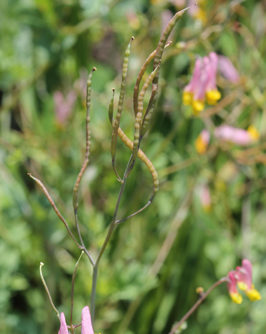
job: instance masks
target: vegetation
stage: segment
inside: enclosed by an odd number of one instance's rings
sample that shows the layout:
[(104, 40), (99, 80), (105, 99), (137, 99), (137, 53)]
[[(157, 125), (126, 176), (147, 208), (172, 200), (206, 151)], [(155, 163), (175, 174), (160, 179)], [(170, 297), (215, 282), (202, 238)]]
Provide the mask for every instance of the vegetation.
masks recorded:
[[(75, 280), (73, 322), (79, 324), (82, 307), (91, 304), (92, 294), (96, 291), (94, 332), (124, 334), (170, 333), (173, 327), (211, 286), (228, 275), (245, 258), (252, 262), (254, 283), (262, 298), (254, 304), (245, 297), (239, 306), (230, 299), (226, 283), (218, 284), (181, 328), (184, 333), (227, 334), (264, 333), (266, 326), (265, 312), (266, 250), (266, 197), (265, 190), (266, 168), (265, 52), (265, 4), (257, 1), (198, 1), (198, 7), (193, 6), (193, 1), (177, 0), (81, 0), (12, 0), (1, 0), (0, 5), (0, 249), (0, 333), (52, 334), (59, 330), (59, 322), (43, 286), (39, 270), (40, 262), (44, 263), (42, 271), (56, 308), (65, 313), (68, 325), (71, 313), (72, 275), (83, 248), (75, 244), (42, 190), (46, 188), (79, 244), (85, 244), (93, 260), (99, 256), (111, 224), (135, 212), (147, 204), (144, 210), (116, 227), (102, 255), (98, 270), (97, 288), (93, 290), (93, 268), (87, 253), (80, 258)], [(164, 30), (175, 13), (188, 5), (192, 6), (176, 23), (165, 47), (156, 52), (153, 64), (147, 66), (139, 92), (134, 99), (134, 87), (141, 68), (147, 58), (156, 48)], [(88, 75), (95, 66), (91, 80), (90, 137), (89, 163), (73, 196), (73, 189), (88, 149), (86, 141), (86, 88)], [(121, 186), (117, 174), (122, 178), (129, 160), (131, 164), (118, 211), (114, 213)], [(137, 113), (155, 108), (143, 127)], [(194, 80), (199, 87), (205, 87), (203, 100), (197, 97), (197, 91), (189, 85)], [(131, 36), (135, 37), (128, 54), (128, 73), (125, 81), (126, 60), (124, 56)], [(216, 86), (208, 89), (204, 80), (207, 72), (216, 80)], [(123, 141), (119, 126), (133, 143), (133, 154)], [(152, 164), (139, 159), (139, 145)], [(197, 61), (201, 69), (199, 78), (195, 81), (195, 65)], [(75, 224), (77, 205), (81, 242)], [(215, 53), (219, 68), (214, 72), (213, 57)], [(158, 192), (156, 183), (157, 172), (160, 183)], [(118, 111), (123, 102), (121, 120)]]

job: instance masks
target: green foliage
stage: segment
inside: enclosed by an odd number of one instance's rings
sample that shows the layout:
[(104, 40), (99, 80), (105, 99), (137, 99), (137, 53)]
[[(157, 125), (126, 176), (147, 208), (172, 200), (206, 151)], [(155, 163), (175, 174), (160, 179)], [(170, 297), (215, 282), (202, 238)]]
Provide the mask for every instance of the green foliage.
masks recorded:
[[(206, 1), (206, 22), (202, 22), (188, 14), (181, 19), (171, 37), (173, 44), (166, 51), (161, 66), (159, 101), (153, 115), (151, 131), (140, 146), (159, 172), (160, 190), (149, 208), (117, 228), (102, 260), (97, 291), (95, 332), (123, 334), (168, 333), (174, 323), (182, 317), (197, 299), (195, 288), (202, 285), (205, 290), (238, 264), (244, 256), (250, 258), (254, 266), (254, 281), (262, 296), (262, 301), (252, 303), (245, 299), (242, 305), (232, 304), (225, 284), (218, 287), (188, 321), (184, 333), (213, 333), (260, 334), (265, 332), (266, 231), (265, 188), (266, 173), (265, 130), (265, 13), (261, 2)], [(121, 78), (122, 58), (130, 37), (134, 35), (129, 62), (129, 70), (121, 126), (132, 140), (134, 126), (132, 102), (133, 89), (137, 74), (144, 60), (157, 45), (161, 32), (161, 17), (169, 9), (173, 14), (179, 9), (170, 1), (123, 1), (25, 0), (17, 1), (0, 0), (0, 274), (0, 333), (52, 334), (58, 332), (59, 322), (48, 301), (39, 276), (39, 262), (45, 262), (44, 275), (56, 305), (69, 319), (70, 311), (71, 277), (76, 262), (80, 254), (43, 194), (26, 173), (31, 172), (43, 181), (74, 231), (72, 190), (82, 162), (85, 144), (85, 89), (88, 70), (97, 67), (92, 83), (91, 144), (90, 164), (85, 173), (80, 190), (79, 218), (84, 241), (94, 255), (102, 245), (113, 214), (119, 187), (112, 169), (110, 151), (112, 130), (108, 118), (108, 107), (112, 94), (112, 88), (116, 88), (115, 103), (116, 108)], [(254, 123), (260, 133), (260, 140), (248, 149), (213, 141), (207, 153), (199, 156), (193, 143), (208, 122), (203, 112), (199, 117), (193, 117), (190, 110), (182, 104), (182, 90), (189, 81), (196, 56), (203, 56), (212, 51), (228, 56), (242, 76), (240, 82), (233, 86), (220, 77), (217, 83), (224, 99), (229, 98), (228, 103), (219, 107), (211, 118), (215, 127), (227, 121), (233, 126), (245, 128)], [(139, 160), (129, 178), (119, 213), (120, 219), (146, 204), (152, 190), (152, 179), (145, 166)], [(78, 269), (75, 290), (74, 322), (79, 322), (81, 308), (90, 302), (92, 271), (85, 255)], [(60, 123), (56, 117), (55, 94), (59, 91), (66, 95), (74, 91), (76, 99), (65, 121)], [(118, 139), (116, 165), (121, 176), (131, 153)], [(205, 183), (209, 186), (212, 202), (210, 211), (204, 210), (198, 193)]]

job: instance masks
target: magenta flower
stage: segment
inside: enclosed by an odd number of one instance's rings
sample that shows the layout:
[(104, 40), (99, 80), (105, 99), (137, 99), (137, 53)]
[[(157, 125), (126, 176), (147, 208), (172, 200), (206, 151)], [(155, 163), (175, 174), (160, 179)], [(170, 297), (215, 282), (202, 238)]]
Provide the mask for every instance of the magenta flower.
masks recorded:
[(248, 297), (251, 301), (256, 301), (261, 299), (261, 296), (259, 292), (255, 289), (253, 284), (252, 281), (252, 266), (251, 262), (247, 259), (243, 259), (242, 261), (242, 265), (241, 267), (237, 267), (236, 270), (232, 271), (229, 272), (227, 277), (228, 281), (228, 285), (227, 283), (229, 293), (232, 299), (235, 303), (240, 304), (242, 303), (242, 297), (239, 292), (238, 289), (243, 290)]
[(214, 134), (215, 137), (221, 140), (230, 142), (239, 145), (244, 146), (250, 144), (256, 140), (257, 140), (259, 136), (258, 131), (253, 127), (255, 126), (251, 126), (246, 130), (242, 129), (233, 127), (228, 125), (221, 125), (215, 129)]
[(193, 109), (195, 115), (199, 114), (204, 108), (205, 98), (209, 104), (214, 104), (220, 99), (221, 95), (216, 86), (216, 76), (217, 72), (218, 60), (217, 55), (213, 52), (203, 58), (198, 58), (196, 61), (195, 66), (191, 80), (184, 90), (183, 97), (183, 103), (186, 105), (191, 105)]
[[(82, 317), (81, 328), (81, 334), (94, 334), (94, 331), (92, 325), (90, 311), (88, 306), (85, 306), (82, 310), (82, 314), (81, 319)], [(60, 316), (60, 328), (58, 334), (69, 334), (68, 327), (66, 323), (65, 316), (63, 312), (62, 312)]]
[(228, 283), (227, 285), (230, 296), (235, 303), (240, 304), (242, 303), (242, 297), (239, 293), (237, 288), (237, 284), (236, 273), (235, 271), (230, 271), (228, 274)]
[(58, 334), (69, 334), (68, 329), (66, 322), (64, 313), (62, 312), (60, 316), (60, 328)]
[(218, 58), (218, 67), (221, 74), (229, 81), (233, 83), (237, 83), (239, 80), (239, 76), (238, 72), (230, 60), (230, 59), (224, 56), (219, 55)]
[(236, 275), (239, 289), (245, 291), (246, 294), (251, 301), (261, 300), (261, 297), (259, 293), (254, 287), (253, 283), (252, 282), (252, 265), (250, 261), (246, 259), (242, 259), (242, 266), (236, 268)]
[(55, 109), (56, 119), (59, 124), (64, 124), (71, 113), (73, 109), (75, 101), (76, 101), (76, 94), (74, 91), (70, 91), (65, 98), (61, 91), (57, 91), (54, 93), (54, 97)]
[(90, 313), (89, 308), (90, 307), (86, 306), (82, 309), (82, 319), (81, 330), (81, 334), (94, 334), (94, 331), (92, 327), (91, 317)]

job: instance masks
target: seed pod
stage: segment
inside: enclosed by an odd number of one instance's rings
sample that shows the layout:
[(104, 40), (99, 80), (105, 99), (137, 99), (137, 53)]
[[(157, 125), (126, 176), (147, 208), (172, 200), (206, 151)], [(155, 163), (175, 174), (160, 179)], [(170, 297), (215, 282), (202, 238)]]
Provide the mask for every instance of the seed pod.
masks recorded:
[(91, 99), (91, 85), (92, 73), (97, 70), (94, 66), (88, 77), (87, 85), (86, 104), (86, 144), (85, 155), (83, 163), (80, 171), (77, 177), (73, 190), (73, 204), (74, 212), (77, 212), (78, 204), (78, 191), (81, 180), (87, 166), (89, 162), (90, 146), (90, 141), (91, 137), (89, 123), (90, 125), (90, 119)]
[(119, 181), (121, 181), (121, 178), (120, 178), (116, 169), (115, 163), (115, 159), (117, 142), (117, 134), (120, 123), (123, 107), (125, 92), (126, 85), (126, 81), (128, 70), (128, 62), (129, 60), (131, 43), (134, 39), (134, 37), (132, 37), (125, 52), (124, 60), (123, 61), (122, 74), (122, 78), (120, 92), (119, 98), (118, 107), (115, 119), (112, 125), (113, 125), (112, 138), (111, 145), (112, 165), (115, 173)]

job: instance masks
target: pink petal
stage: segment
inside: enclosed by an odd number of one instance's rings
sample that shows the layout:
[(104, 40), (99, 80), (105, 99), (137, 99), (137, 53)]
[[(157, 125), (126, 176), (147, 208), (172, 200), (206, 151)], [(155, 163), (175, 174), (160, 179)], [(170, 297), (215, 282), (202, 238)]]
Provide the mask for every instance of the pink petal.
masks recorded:
[(229, 281), (227, 285), (228, 289), (230, 294), (238, 293), (237, 286), (236, 272), (235, 271), (231, 271), (228, 273), (228, 277)]
[(202, 59), (200, 58), (198, 58), (195, 63), (194, 69), (193, 72), (192, 77), (189, 83), (185, 88), (185, 91), (194, 92), (194, 91), (197, 86), (199, 82), (200, 76), (201, 75)]
[(222, 125), (218, 127), (217, 127), (214, 132), (215, 137), (222, 140), (231, 142), (238, 145), (242, 145), (242, 146), (250, 144), (252, 141), (252, 139), (248, 131), (239, 128), (235, 128), (227, 125)]
[(247, 259), (243, 259), (242, 262), (242, 267), (241, 267), (244, 272), (245, 270), (246, 276), (246, 280), (245, 282), (248, 286), (248, 288), (251, 288), (252, 284), (252, 266), (251, 262)]
[(205, 69), (207, 73), (208, 78), (206, 90), (208, 91), (211, 90), (216, 90), (216, 82), (217, 68), (218, 58), (216, 54), (217, 53), (211, 52), (208, 57), (207, 56), (208, 61), (206, 61)]
[(81, 334), (94, 334), (94, 329), (93, 331), (92, 325), (90, 311), (88, 306), (85, 306), (82, 310), (82, 319), (81, 330)]
[(227, 57), (223, 56), (219, 56), (218, 59), (218, 63), (219, 69), (222, 75), (228, 80), (234, 83), (237, 83), (239, 80), (239, 75), (236, 69), (232, 63)]
[(60, 328), (58, 334), (69, 334), (66, 322), (64, 313), (62, 312), (60, 316)]

